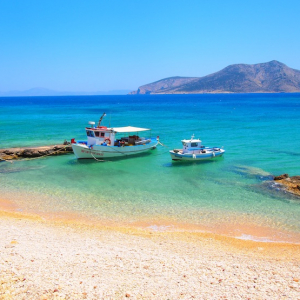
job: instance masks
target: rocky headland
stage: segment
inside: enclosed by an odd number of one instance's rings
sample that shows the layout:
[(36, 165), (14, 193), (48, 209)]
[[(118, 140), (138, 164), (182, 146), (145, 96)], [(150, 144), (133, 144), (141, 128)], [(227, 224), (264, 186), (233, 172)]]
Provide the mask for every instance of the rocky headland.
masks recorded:
[(129, 94), (186, 94), (209, 93), (291, 93), (300, 92), (300, 71), (289, 67), (280, 62), (274, 60), (266, 63), (252, 64), (238, 64), (230, 65), (223, 69), (215, 73), (202, 77), (172, 77), (164, 79), (148, 84), (139, 87), (137, 91), (134, 91)]

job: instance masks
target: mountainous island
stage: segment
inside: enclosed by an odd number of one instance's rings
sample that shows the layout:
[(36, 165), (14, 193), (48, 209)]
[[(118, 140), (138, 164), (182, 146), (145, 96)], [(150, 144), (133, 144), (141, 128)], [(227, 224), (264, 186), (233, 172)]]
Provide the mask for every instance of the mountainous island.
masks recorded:
[(177, 76), (164, 79), (148, 84), (139, 87), (137, 91), (134, 91), (128, 94), (186, 94), (209, 93), (289, 93), (300, 92), (300, 71), (295, 69), (290, 68), (282, 63), (274, 60), (266, 63), (254, 64), (238, 64), (230, 65), (223, 69), (215, 73), (202, 77), (181, 77)]

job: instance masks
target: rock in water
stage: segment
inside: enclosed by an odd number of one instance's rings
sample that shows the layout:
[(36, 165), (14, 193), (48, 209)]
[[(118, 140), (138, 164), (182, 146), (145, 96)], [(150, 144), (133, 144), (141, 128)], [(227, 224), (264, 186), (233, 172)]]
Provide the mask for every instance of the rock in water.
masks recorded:
[(289, 175), (287, 174), (281, 174), (283, 175), (276, 176), (275, 175), (274, 180), (277, 180), (275, 181), (285, 179), (289, 177)]
[(275, 175), (274, 180), (281, 184), (285, 187), (287, 191), (297, 196), (300, 196), (300, 176), (295, 176), (289, 177), (289, 175), (287, 174), (281, 174), (283, 175), (276, 176)]

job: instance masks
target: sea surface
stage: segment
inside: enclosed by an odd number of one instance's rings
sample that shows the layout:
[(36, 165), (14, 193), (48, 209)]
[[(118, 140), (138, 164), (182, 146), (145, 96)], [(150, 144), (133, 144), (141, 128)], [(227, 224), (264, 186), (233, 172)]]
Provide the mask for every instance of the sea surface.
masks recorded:
[[(153, 230), (178, 230), (205, 231), (233, 236), (239, 238), (266, 241), (284, 241), (300, 243), (300, 199), (287, 193), (272, 181), (272, 175), (287, 173), (291, 176), (300, 174), (300, 94), (217, 94), (213, 95), (152, 95), (33, 97), (20, 97), (0, 98), (0, 148), (57, 144), (72, 138), (79, 140), (85, 139), (85, 128), (90, 120), (97, 122), (103, 112), (108, 113), (101, 125), (116, 127), (128, 125), (152, 129), (152, 136), (159, 136), (163, 146), (139, 156), (102, 162), (91, 160), (77, 160), (73, 154), (11, 163), (0, 162), (0, 198), (13, 201), (16, 211), (37, 214), (47, 218), (70, 217), (113, 225), (136, 226)], [(192, 134), (201, 139), (205, 146), (223, 146), (226, 151), (224, 157), (207, 162), (172, 162), (168, 150), (181, 147), (181, 140), (190, 138)]]

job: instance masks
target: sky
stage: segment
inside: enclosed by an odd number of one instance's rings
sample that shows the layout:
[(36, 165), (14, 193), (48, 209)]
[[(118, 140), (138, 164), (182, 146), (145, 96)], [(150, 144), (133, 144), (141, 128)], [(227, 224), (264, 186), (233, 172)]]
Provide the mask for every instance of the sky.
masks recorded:
[(231, 64), (241, 63), (252, 64), (277, 60), (295, 69), (300, 69), (300, 0), (283, 1), (255, 0), (248, 1), (214, 0), (153, 0), (149, 1), (135, 0), (90, 0), (86, 1), (68, 0), (0, 0), (0, 92), (29, 89), (39, 87), (60, 91), (78, 91), (91, 92), (127, 89), (136, 90), (139, 86), (165, 78), (175, 76), (201, 77), (218, 71)]

